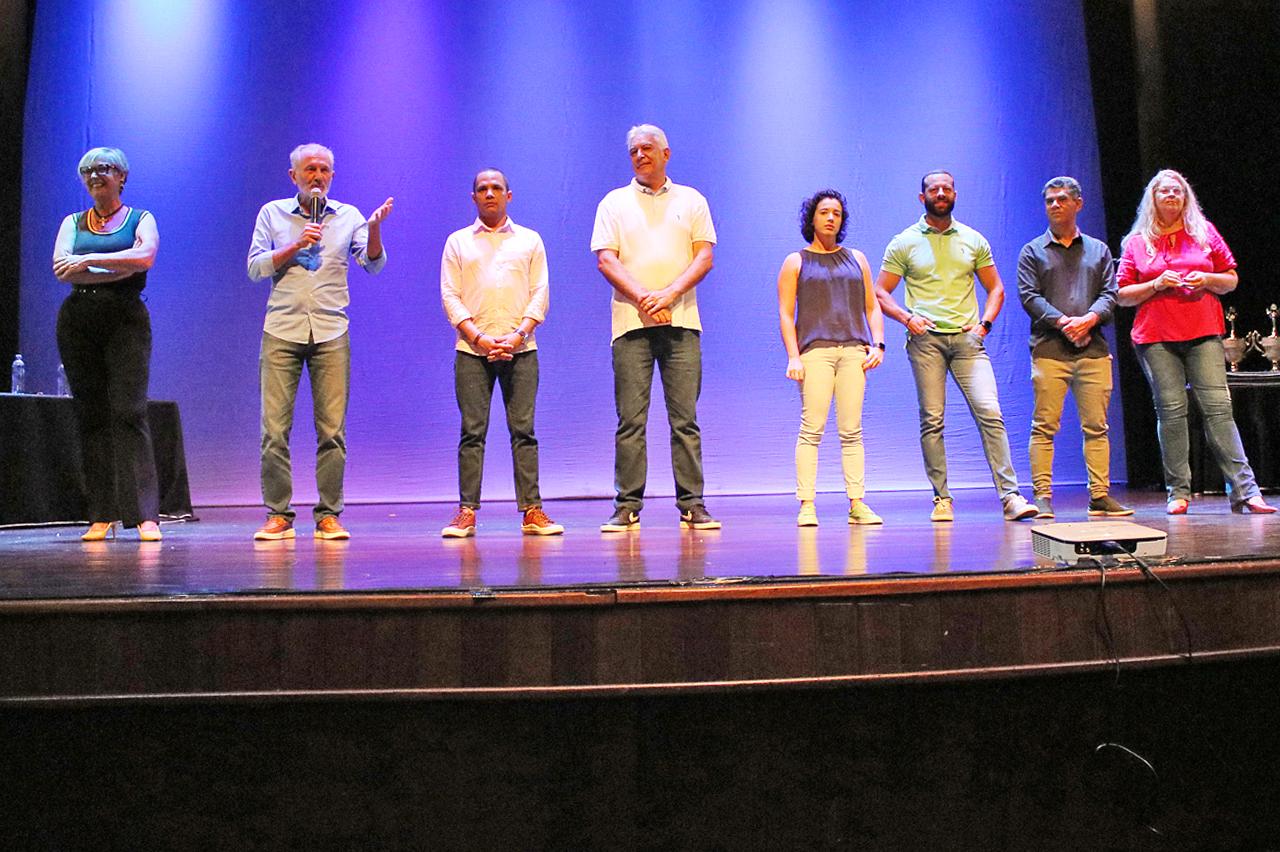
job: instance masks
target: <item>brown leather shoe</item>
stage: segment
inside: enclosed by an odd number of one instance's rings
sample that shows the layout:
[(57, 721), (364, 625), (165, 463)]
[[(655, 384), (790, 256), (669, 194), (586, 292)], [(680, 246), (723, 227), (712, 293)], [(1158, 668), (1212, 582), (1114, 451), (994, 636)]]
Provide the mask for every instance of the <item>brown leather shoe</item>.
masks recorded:
[(314, 536), (317, 539), (332, 540), (346, 540), (350, 538), (350, 533), (340, 523), (337, 517), (332, 515), (321, 518), (316, 525)]
[(266, 541), (295, 538), (295, 532), (292, 522), (286, 517), (279, 515), (271, 515), (266, 523), (254, 533), (253, 540)]

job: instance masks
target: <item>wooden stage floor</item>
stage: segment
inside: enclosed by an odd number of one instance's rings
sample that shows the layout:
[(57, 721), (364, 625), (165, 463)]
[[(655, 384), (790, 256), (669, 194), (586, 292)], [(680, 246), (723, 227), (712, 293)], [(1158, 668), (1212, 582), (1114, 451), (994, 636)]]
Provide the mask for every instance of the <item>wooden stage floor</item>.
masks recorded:
[[(788, 496), (720, 497), (708, 504), (725, 525), (721, 531), (681, 531), (670, 498), (654, 499), (644, 512), (640, 532), (602, 535), (597, 526), (610, 514), (610, 503), (599, 500), (552, 501), (546, 509), (568, 529), (563, 537), (522, 536), (513, 504), (493, 503), (481, 510), (478, 536), (463, 540), (441, 539), (439, 529), (447, 523), (454, 507), (438, 504), (350, 506), (342, 518), (354, 535), (346, 542), (314, 541), (307, 509), (300, 517), (299, 536), (295, 541), (254, 542), (250, 536), (263, 517), (257, 508), (202, 508), (199, 522), (165, 524), (163, 543), (139, 544), (133, 531), (122, 531), (118, 540), (89, 544), (79, 542), (80, 526), (0, 529), (0, 600), (15, 600), (312, 593), (369, 593), (431, 590), (474, 593), (604, 587), (726, 586), (736, 581), (884, 580), (896, 576), (983, 574), (1036, 571), (1029, 522), (1006, 523), (991, 489), (956, 491), (956, 522), (939, 524), (929, 522), (930, 496), (923, 492), (877, 493), (868, 500), (885, 519), (884, 526), (852, 527), (845, 523), (841, 494), (820, 495), (818, 529), (794, 526), (796, 502)], [(1234, 516), (1222, 496), (1201, 497), (1186, 517), (1167, 517), (1160, 492), (1117, 493), (1118, 498), (1138, 509), (1131, 521), (1168, 532), (1168, 564), (1209, 563), (1280, 555), (1280, 516)], [(1084, 489), (1073, 487), (1056, 496), (1057, 522), (1086, 520)]]
[[(955, 523), (931, 524), (929, 496), (920, 492), (875, 494), (872, 504), (887, 522), (881, 527), (849, 527), (840, 494), (820, 499), (820, 528), (797, 529), (794, 500), (786, 496), (719, 498), (710, 502), (723, 531), (681, 531), (671, 503), (654, 501), (633, 534), (601, 534), (597, 526), (611, 511), (608, 501), (558, 501), (546, 507), (569, 530), (563, 537), (523, 537), (511, 504), (486, 506), (476, 538), (444, 541), (438, 534), (453, 508), (436, 504), (354, 506), (343, 515), (354, 536), (347, 542), (316, 541), (307, 534), (293, 541), (254, 543), (259, 509), (203, 509), (200, 522), (166, 525), (164, 542), (141, 544), (128, 532), (115, 541), (83, 544), (76, 526), (0, 530), (0, 706), (8, 702), (289, 700), (300, 697), (457, 698), (607, 695), (670, 691), (837, 686), (872, 681), (982, 679), (1280, 656), (1280, 518), (1233, 515), (1222, 497), (1200, 499), (1187, 517), (1169, 518), (1158, 493), (1117, 494), (1139, 509), (1133, 521), (1168, 531), (1168, 555), (1154, 567), (1165, 587), (1132, 567), (1062, 569), (1034, 562), (1030, 522), (1006, 523), (990, 489), (957, 493)], [(1083, 490), (1058, 495), (1058, 523), (1086, 518)]]

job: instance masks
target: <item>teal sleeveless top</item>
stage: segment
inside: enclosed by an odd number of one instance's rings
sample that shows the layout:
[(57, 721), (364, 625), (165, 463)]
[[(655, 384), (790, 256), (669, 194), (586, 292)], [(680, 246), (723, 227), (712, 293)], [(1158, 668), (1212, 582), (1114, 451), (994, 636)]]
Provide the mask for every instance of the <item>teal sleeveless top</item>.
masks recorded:
[[(76, 230), (71, 254), (103, 253), (126, 250), (132, 248), (136, 241), (136, 230), (143, 216), (149, 215), (147, 211), (132, 207), (125, 221), (118, 229), (109, 233), (101, 234), (90, 231), (87, 224), (87, 210), (76, 214), (74, 220)], [(132, 290), (140, 293), (146, 286), (146, 271), (140, 271), (126, 278), (105, 286), (121, 292)]]

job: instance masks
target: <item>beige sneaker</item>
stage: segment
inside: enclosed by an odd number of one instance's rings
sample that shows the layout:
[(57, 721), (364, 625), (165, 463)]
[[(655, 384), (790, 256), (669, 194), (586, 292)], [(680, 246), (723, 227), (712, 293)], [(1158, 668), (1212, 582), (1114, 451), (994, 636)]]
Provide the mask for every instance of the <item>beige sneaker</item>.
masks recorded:
[(954, 520), (953, 502), (951, 498), (934, 497), (934, 507), (931, 513), (930, 520), (933, 522), (950, 522)]
[(815, 527), (819, 525), (819, 522), (814, 503), (810, 502), (802, 502), (797, 518), (797, 526), (802, 527)]
[(883, 519), (871, 510), (864, 501), (860, 500), (851, 505), (848, 515), (848, 523), (852, 525), (876, 525), (883, 524)]

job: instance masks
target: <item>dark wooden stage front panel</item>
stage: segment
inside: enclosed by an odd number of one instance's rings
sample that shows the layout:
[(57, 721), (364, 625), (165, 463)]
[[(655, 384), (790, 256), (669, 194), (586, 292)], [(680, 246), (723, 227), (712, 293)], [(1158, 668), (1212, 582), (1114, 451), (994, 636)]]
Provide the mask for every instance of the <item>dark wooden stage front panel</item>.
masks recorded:
[[(133, 699), (174, 700), (356, 695), (425, 698), (592, 694), (838, 684), (861, 681), (954, 679), (1087, 670), (1110, 666), (1176, 664), (1189, 648), (1174, 601), (1187, 621), (1193, 659), (1205, 660), (1275, 654), (1280, 647), (1280, 562), (1260, 561), (1225, 565), (1159, 569), (1172, 595), (1131, 569), (1109, 571), (1106, 592), (1099, 592), (1097, 573), (1084, 571), (872, 582), (849, 581), (590, 593), (545, 591), (478, 597), (466, 593), (317, 596), (234, 596), (58, 602), (17, 600), (0, 603), (0, 700), (7, 702)], [(1102, 594), (1113, 642), (1104, 639), (1099, 603)]]

